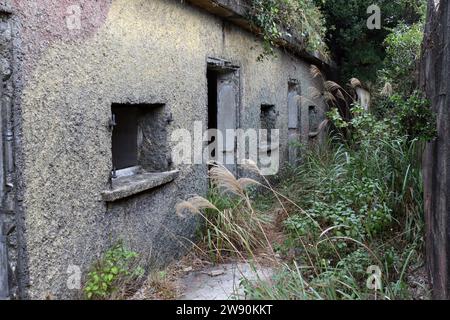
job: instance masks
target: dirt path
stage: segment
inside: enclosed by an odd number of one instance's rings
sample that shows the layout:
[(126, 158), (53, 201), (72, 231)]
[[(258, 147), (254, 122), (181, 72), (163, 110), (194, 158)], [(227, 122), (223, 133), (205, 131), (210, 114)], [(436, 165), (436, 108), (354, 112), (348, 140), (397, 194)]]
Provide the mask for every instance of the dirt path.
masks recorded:
[(180, 300), (212, 300), (245, 299), (244, 291), (241, 285), (242, 278), (250, 281), (261, 280), (269, 280), (274, 272), (269, 268), (261, 267), (256, 270), (253, 269), (251, 265), (244, 263), (229, 263), (206, 269), (189, 273), (178, 281), (184, 293), (180, 296)]

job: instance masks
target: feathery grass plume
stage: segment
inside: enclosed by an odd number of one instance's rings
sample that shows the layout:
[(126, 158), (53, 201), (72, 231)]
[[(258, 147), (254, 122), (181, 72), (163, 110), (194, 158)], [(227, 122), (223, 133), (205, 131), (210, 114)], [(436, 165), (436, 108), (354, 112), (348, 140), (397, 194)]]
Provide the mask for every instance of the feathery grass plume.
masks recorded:
[(336, 97), (344, 102), (348, 102), (347, 101), (344, 96), (341, 90), (342, 89), (338, 89), (336, 93)]
[(329, 120), (327, 119), (323, 120), (319, 125), (318, 130), (319, 132), (323, 130), (329, 123)]
[(328, 119), (324, 119), (319, 125), (317, 131), (313, 132), (310, 133), (310, 137), (313, 138), (319, 135), (329, 123), (329, 121)]
[(243, 168), (249, 170), (249, 171), (254, 172), (260, 174), (261, 172), (256, 162), (250, 159), (244, 159), (242, 162), (242, 164)]
[(343, 88), (340, 85), (333, 81), (325, 81), (324, 84), (326, 90), (330, 92), (336, 91)]
[(355, 78), (351, 78), (350, 80), (350, 84), (352, 88), (362, 87), (362, 85), (359, 79)]
[(260, 184), (259, 182), (253, 179), (249, 178), (241, 178), (237, 180), (242, 189), (244, 190), (248, 187), (252, 185), (256, 185)]
[(245, 197), (245, 190), (249, 185), (258, 184), (258, 181), (248, 178), (242, 178), (238, 179), (223, 165), (216, 163), (210, 170), (210, 178), (213, 184), (218, 187), (221, 191), (225, 193), (229, 192), (234, 194), (240, 197)]
[[(350, 98), (353, 102), (355, 100), (353, 96), (349, 93), (340, 85), (334, 81), (326, 80), (325, 79), (317, 66), (311, 64), (310, 72), (313, 78), (320, 77), (322, 81), (323, 90), (321, 91), (314, 87), (308, 87), (308, 96), (315, 100), (318, 99), (323, 98), (327, 104), (331, 104), (332, 106), (336, 106), (338, 100), (345, 102), (348, 106), (347, 100), (344, 95), (344, 94)], [(351, 78), (354, 85), (360, 84), (359, 80), (355, 78)]]
[(392, 85), (388, 82), (386, 82), (381, 92), (382, 95), (388, 97), (392, 96), (393, 92), (393, 90)]
[(199, 196), (195, 196), (185, 201), (183, 201), (177, 204), (175, 209), (177, 215), (183, 218), (185, 217), (184, 212), (188, 211), (195, 214), (200, 214), (202, 210), (208, 209), (212, 209), (216, 211), (219, 211), (217, 207), (212, 204), (211, 202), (204, 198)]
[(333, 104), (337, 103), (337, 101), (334, 95), (331, 93), (327, 91), (324, 91), (323, 96), (324, 94), (324, 99), (329, 103), (333, 103)]
[(244, 196), (244, 191), (235, 176), (224, 166), (215, 162), (209, 172), (210, 178), (212, 183), (223, 193), (229, 192), (234, 194), (238, 196)]
[(315, 65), (311, 65), (310, 70), (310, 74), (311, 74), (313, 78), (317, 78), (318, 77), (323, 78), (322, 73), (319, 68)]

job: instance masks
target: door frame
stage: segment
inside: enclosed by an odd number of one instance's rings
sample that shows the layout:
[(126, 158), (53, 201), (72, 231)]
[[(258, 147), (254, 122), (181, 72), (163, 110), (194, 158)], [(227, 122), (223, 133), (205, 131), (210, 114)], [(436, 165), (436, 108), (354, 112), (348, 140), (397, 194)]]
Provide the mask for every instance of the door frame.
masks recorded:
[[(224, 59), (211, 57), (207, 57), (207, 70), (212, 70), (223, 77), (218, 77), (217, 81), (219, 82), (220, 78), (229, 77), (229, 79), (235, 83), (237, 89), (235, 93), (236, 104), (235, 113), (235, 129), (241, 128), (241, 76), (240, 72), (241, 68), (229, 61)], [(234, 160), (235, 164), (231, 166), (224, 164), (235, 176), (239, 176), (239, 170), (237, 162), (237, 139), (235, 136), (234, 145)], [(217, 86), (217, 99), (219, 99), (219, 86)], [(217, 102), (217, 111), (216, 118), (218, 114), (220, 106)], [(217, 127), (219, 126), (217, 122)]]

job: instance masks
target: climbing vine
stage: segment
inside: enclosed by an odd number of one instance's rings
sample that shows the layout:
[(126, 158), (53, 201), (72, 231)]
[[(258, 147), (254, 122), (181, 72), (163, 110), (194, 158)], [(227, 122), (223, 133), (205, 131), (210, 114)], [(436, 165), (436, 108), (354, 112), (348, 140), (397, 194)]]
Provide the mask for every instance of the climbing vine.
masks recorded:
[(280, 38), (287, 37), (295, 37), (302, 40), (303, 49), (314, 52), (319, 52), (323, 57), (328, 57), (328, 49), (324, 39), (326, 31), (324, 18), (319, 10), (315, 5), (313, 0), (252, 0), (251, 8), (249, 12), (250, 18), (259, 30), (263, 39), (264, 50), (259, 59), (274, 55), (274, 50), (278, 45)]

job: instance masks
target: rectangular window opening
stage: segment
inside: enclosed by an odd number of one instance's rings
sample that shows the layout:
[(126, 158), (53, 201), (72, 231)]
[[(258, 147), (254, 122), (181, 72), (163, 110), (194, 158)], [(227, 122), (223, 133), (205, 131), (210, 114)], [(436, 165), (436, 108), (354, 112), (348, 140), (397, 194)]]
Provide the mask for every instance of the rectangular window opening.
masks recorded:
[(128, 176), (136, 174), (143, 170), (147, 172), (161, 172), (169, 170), (167, 134), (167, 118), (165, 114), (163, 104), (113, 104), (111, 108), (112, 114), (111, 124), (112, 126), (112, 162), (113, 170), (117, 176)]
[(112, 106), (112, 112), (115, 125), (113, 129), (112, 140), (112, 146), (113, 168), (116, 170), (120, 170), (133, 167), (138, 166), (138, 128), (137, 124), (138, 120), (138, 106), (120, 105), (116, 104)]
[(260, 114), (261, 129), (266, 130), (267, 130), (267, 144), (269, 147), (272, 142), (272, 136), (271, 131), (276, 129), (277, 123), (277, 113), (275, 105), (269, 104), (262, 104), (261, 107), (261, 116)]

